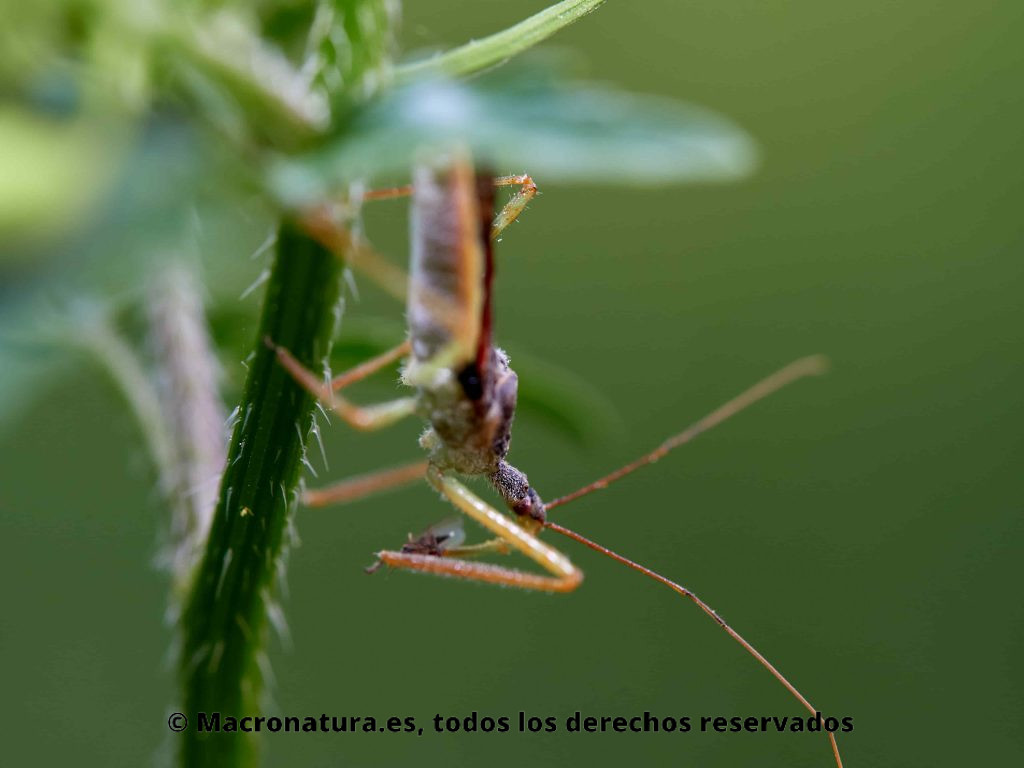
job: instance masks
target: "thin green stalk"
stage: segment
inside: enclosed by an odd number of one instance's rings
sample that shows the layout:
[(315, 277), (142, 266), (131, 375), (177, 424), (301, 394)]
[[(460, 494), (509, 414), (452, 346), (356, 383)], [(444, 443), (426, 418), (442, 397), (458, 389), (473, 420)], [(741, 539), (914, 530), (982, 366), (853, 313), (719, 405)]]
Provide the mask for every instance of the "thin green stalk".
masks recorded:
[[(245, 768), (258, 764), (258, 735), (244, 732), (199, 733), (199, 716), (242, 717), (260, 715), (266, 683), (268, 623), (281, 612), (276, 603), (290, 544), (291, 519), (296, 506), (306, 438), (312, 424), (314, 401), (279, 365), (275, 354), (263, 343), (266, 338), (288, 349), (302, 363), (315, 371), (325, 367), (338, 315), (342, 263), (337, 256), (307, 236), (296, 223), (286, 219), (278, 232), (276, 252), (242, 401), (205, 550), (181, 616), (179, 671), (182, 688), (181, 712), (189, 724), (179, 736), (179, 765), (189, 768)], [(385, 68), (391, 40), (392, 0), (321, 0), (327, 33), (310, 41), (321, 54), (309, 75), (327, 101), (359, 101), (371, 88), (366, 80)], [(327, 40), (344, 55), (327, 55), (322, 49)]]
[(340, 285), (341, 261), (287, 222), (279, 232), (275, 260), (268, 286), (254, 355), (250, 361), (242, 407), (233, 436), (206, 552), (183, 614), (180, 665), (184, 696), (181, 712), (188, 716), (188, 727), (180, 736), (180, 764), (195, 768), (230, 768), (255, 764), (258, 746), (254, 734), (238, 733), (201, 734), (197, 730), (199, 713), (238, 717), (258, 714), (264, 689), (265, 645), (269, 613), (275, 610), (276, 591), (289, 546), (288, 530), (296, 502), (306, 436), (311, 426), (314, 400), (286, 373), (262, 340), (267, 337), (289, 349), (303, 363), (317, 371), (325, 364), (335, 324)]
[(396, 68), (395, 76), (398, 81), (405, 81), (421, 77), (435, 75), (459, 76), (469, 74), (503, 62), (535, 45), (598, 8), (606, 0), (564, 0), (502, 31), (481, 39), (473, 41), (434, 57), (409, 63)]

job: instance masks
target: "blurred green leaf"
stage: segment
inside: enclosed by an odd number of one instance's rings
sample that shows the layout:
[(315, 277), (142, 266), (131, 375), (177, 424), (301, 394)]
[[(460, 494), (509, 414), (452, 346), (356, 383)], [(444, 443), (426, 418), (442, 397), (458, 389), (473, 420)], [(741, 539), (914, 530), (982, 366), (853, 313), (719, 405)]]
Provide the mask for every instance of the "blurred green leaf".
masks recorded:
[(398, 88), (355, 115), (349, 127), (321, 148), (290, 159), (281, 159), (270, 167), (270, 182), (277, 195), (288, 205), (301, 207), (326, 198), (332, 190), (359, 179), (408, 175), (408, 169), (421, 155), (432, 155), (467, 145), (477, 157), (499, 169), (528, 169), (531, 174), (561, 181), (648, 184), (731, 180), (747, 174), (754, 166), (755, 150), (746, 133), (724, 118), (694, 105), (652, 96), (635, 95), (592, 84), (556, 82), (533, 71), (525, 75), (488, 77), (466, 84), (434, 80)]
[(14, 345), (0, 336), (0, 368), (4, 372), (0, 376), (0, 436), (17, 425), (22, 414), (30, 409), (34, 402), (48, 393), (72, 371), (76, 377), (82, 374), (75, 368), (80, 362), (64, 350), (33, 348)]
[(617, 409), (591, 382), (560, 365), (525, 354), (518, 346), (514, 353), (510, 353), (511, 364), (519, 377), (519, 414), (543, 422), (581, 447), (592, 446), (606, 439), (621, 428)]
[(168, 69), (175, 72), (192, 97), (199, 102), (205, 116), (239, 141), (251, 135), (284, 146), (292, 145), (327, 127), (330, 117), (327, 99), (321, 91), (312, 89), (309, 77), (293, 65), (276, 46), (261, 38), (253, 23), (242, 13), (224, 12), (193, 18), (185, 16), (168, 16), (154, 35), (159, 44)]
[[(51, 120), (13, 106), (2, 106), (0, 110), (0, 200), (0, 235), (6, 240), (31, 233), (51, 237), (61, 234), (97, 201), (113, 175), (118, 154), (97, 126), (78, 121), (71, 122)], [(14, 252), (4, 248), (4, 258), (12, 259)]]
[(394, 42), (394, 28), (398, 14), (398, 3), (394, 0), (319, 0), (307, 40), (306, 66), (312, 73), (312, 79), (331, 99), (358, 100), (374, 92), (385, 81)]
[[(168, 455), (155, 393), (132, 343), (132, 335), (125, 335), (118, 326), (118, 308), (102, 299), (79, 297), (61, 308), (45, 302), (29, 315), (12, 318), (0, 314), (0, 384), (0, 434), (13, 425), (21, 412), (32, 400), (41, 397), (84, 359), (89, 359), (103, 369), (121, 392), (136, 418), (142, 435), (157, 465), (161, 468)], [(82, 376), (80, 368), (74, 375)]]
[(433, 57), (404, 64), (396, 69), (396, 79), (403, 82), (427, 76), (458, 76), (472, 73), (503, 62), (543, 41), (563, 28), (577, 21), (603, 4), (606, 0), (563, 0), (511, 27), (479, 40), (474, 40), (455, 49)]

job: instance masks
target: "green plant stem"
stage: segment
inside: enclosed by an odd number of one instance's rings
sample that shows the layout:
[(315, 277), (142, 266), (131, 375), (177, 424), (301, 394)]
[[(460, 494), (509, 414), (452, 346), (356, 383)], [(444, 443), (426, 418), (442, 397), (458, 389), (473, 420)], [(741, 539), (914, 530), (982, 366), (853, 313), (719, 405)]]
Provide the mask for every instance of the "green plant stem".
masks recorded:
[(286, 373), (262, 340), (267, 337), (290, 350), (295, 357), (314, 370), (319, 370), (327, 358), (334, 329), (339, 293), (341, 261), (302, 233), (296, 225), (285, 222), (279, 232), (275, 257), (237, 425), (234, 431), (207, 548), (183, 613), (180, 669), (184, 694), (182, 709), (190, 724), (180, 736), (180, 764), (195, 768), (232, 768), (256, 764), (258, 744), (253, 733), (198, 734), (197, 717), (200, 712), (236, 717), (259, 714), (263, 690), (268, 616), (276, 611), (276, 593), (289, 545), (289, 525), (296, 503), (305, 439), (311, 425), (314, 400)]
[(439, 55), (397, 67), (395, 71), (396, 80), (405, 81), (421, 77), (435, 75), (457, 76), (466, 75), (500, 63), (528, 49), (598, 8), (606, 0), (564, 0), (504, 30), (479, 40), (475, 40)]

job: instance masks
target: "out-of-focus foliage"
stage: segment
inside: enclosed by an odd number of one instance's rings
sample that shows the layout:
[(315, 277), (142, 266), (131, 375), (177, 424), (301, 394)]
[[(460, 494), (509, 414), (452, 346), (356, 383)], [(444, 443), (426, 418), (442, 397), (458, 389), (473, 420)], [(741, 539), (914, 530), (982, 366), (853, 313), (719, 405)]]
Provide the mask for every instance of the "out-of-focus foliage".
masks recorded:
[(606, 87), (564, 80), (533, 67), (511, 68), (466, 84), (433, 79), (398, 89), (356, 114), (340, 137), (299, 158), (287, 160), (274, 170), (275, 188), (288, 204), (307, 204), (358, 179), (401, 176), (421, 155), (447, 151), (459, 143), (469, 146), (477, 156), (497, 168), (530, 168), (533, 174), (558, 181), (653, 184), (736, 179), (751, 171), (755, 155), (752, 143), (736, 125), (706, 109), (661, 98), (623, 93)]
[[(857, 721), (840, 742), (847, 765), (971, 765), (982, 742), (989, 762), (1013, 764), (1024, 747), (1020, 654), (1024, 612), (1014, 593), (1024, 553), (1019, 469), (1024, 461), (1024, 327), (1022, 99), (1024, 19), (1019, 0), (972, 3), (613, 0), (554, 40), (586, 60), (572, 76), (712, 105), (757, 136), (760, 170), (745, 183), (650, 191), (567, 186), (530, 164), (500, 171), (531, 171), (542, 193), (498, 247), (496, 335), (523, 376), (511, 458), (550, 499), (611, 471), (794, 356), (821, 350), (835, 362), (830, 376), (786, 392), (657, 465), (558, 513), (557, 519), (695, 589), (775, 661), (818, 706)], [(151, 377), (155, 355), (143, 338), (142, 285), (172, 259), (198, 272), (224, 371), (222, 391), (229, 410), (239, 401), (266, 283), (259, 281), (280, 202), (266, 194), (267, 172), (287, 160), (305, 164), (340, 138), (343, 101), (332, 102), (329, 128), (291, 137), (253, 125), (212, 69), (172, 62), (184, 48), (152, 45), (128, 23), (135, 16), (222, 14), (304, 74), (310, 25), (321, 4), (295, 0), (100, 1), (0, 0), (0, 110), (5, 116), (0, 179), (12, 208), (2, 233), (0, 403), (10, 428), (0, 434), (0, 576), (5, 584), (0, 666), (6, 696), (4, 765), (159, 765), (179, 735), (164, 730), (175, 681), (165, 662), (169, 634), (160, 621), (169, 579), (151, 568), (164, 506), (125, 400), (68, 331), (96, 334), (104, 320)], [(580, 591), (563, 600), (396, 574), (363, 575), (375, 549), (393, 546), (451, 513), (426, 487), (413, 487), (347, 508), (298, 512), (302, 543), (289, 564), (291, 648), (270, 647), (278, 711), (414, 716), (429, 729), (431, 714), (567, 714), (793, 715), (784, 694), (691, 606), (573, 545), (566, 548), (588, 579)], [(268, 766), (486, 764), (498, 768), (554, 763), (723, 766), (829, 764), (815, 734), (557, 734), (268, 736)], [(422, 0), (404, 3), (393, 75), (544, 8), (553, 0)], [(530, 408), (534, 358), (566, 368), (613, 401), (625, 427), (577, 452)], [(309, 449), (319, 485), (418, 458), (416, 421), (363, 436), (320, 418), (325, 450)], [(332, 364), (339, 370), (401, 338), (403, 309), (356, 274)], [(364, 234), (380, 254), (401, 266), (406, 249), (406, 202), (366, 205)], [(350, 393), (359, 404), (401, 395), (394, 374), (382, 373)], [(950, 722), (959, 738), (919, 739)], [(34, 146), (31, 167), (12, 148)]]
[[(398, 6), (393, 0), (240, 3), (157, 0), (46, 1), (5, 9), (0, 56), (0, 234), (4, 292), (0, 306), (0, 426), (46, 389), (39, 383), (73, 368), (90, 355), (117, 385), (136, 417), (172, 518), (164, 561), (173, 564), (170, 615), (176, 617), (182, 651), (180, 700), (185, 711), (258, 711), (263, 687), (266, 628), (275, 616), (313, 402), (280, 367), (264, 336), (287, 346), (310, 366), (325, 360), (337, 322), (339, 260), (301, 228), (302, 212), (332, 205), (356, 183), (406, 176), (419, 157), (466, 146), (489, 168), (528, 167), (548, 179), (650, 183), (736, 178), (752, 166), (751, 144), (733, 124), (696, 108), (571, 81), (556, 67), (537, 64), (466, 85), (439, 77), (472, 74), (522, 51), (597, 8), (601, 0), (566, 0), (487, 38), (395, 70), (392, 57)], [(590, 387), (551, 366), (535, 365), (523, 390), (525, 409), (578, 440), (598, 434), (603, 403)], [(192, 487), (217, 472), (219, 397), (194, 389), (216, 387), (218, 353), (205, 343), (201, 300), (235, 327), (213, 335), (250, 365), (219, 491), (189, 504)], [(189, 734), (178, 742), (186, 765), (250, 765), (258, 750), (250, 736), (206, 742)], [(148, 312), (171, 292), (168, 276), (192, 292), (199, 276), (205, 295), (170, 304), (189, 308), (189, 323), (176, 323), (174, 308)], [(261, 289), (268, 286), (257, 333), (236, 311), (238, 299)], [(243, 257), (274, 250), (272, 272)], [(248, 271), (250, 287), (232, 295), (233, 278)], [(185, 423), (200, 411), (205, 415), (190, 429)]]
[[(751, 169), (752, 143), (731, 122), (693, 106), (569, 80), (551, 60), (499, 72), (467, 84), (435, 78), (491, 65), (559, 30), (601, 3), (561, 2), (516, 26), (443, 55), (392, 68), (388, 56), (399, 9), (393, 0), (335, 0), (257, 3), (102, 0), (5, 2), (0, 37), (0, 143), (0, 275), (0, 357), (8, 372), (0, 386), (0, 424), (38, 390), (38, 376), (54, 369), (37, 363), (31, 341), (41, 313), (77, 325), (67, 308), (83, 295), (116, 311), (141, 299), (152, 271), (177, 258), (202, 265), (209, 302), (235, 299), (237, 277), (253, 270), (243, 255), (256, 249), (280, 213), (344, 194), (348, 184), (362, 180), (405, 177), (419, 154), (465, 143), (497, 169), (528, 169), (546, 180), (598, 181), (628, 184), (735, 178)], [(396, 71), (406, 85), (390, 88)]]

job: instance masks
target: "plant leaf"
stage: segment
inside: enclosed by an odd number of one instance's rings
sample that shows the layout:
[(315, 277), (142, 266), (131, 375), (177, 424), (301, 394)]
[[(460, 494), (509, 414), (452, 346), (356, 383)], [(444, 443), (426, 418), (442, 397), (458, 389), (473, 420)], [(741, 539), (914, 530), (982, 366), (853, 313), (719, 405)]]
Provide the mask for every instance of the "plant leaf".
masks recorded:
[(606, 0), (563, 0), (504, 30), (479, 40), (475, 40), (439, 55), (405, 64), (396, 68), (395, 77), (398, 82), (405, 82), (425, 76), (459, 76), (473, 73), (503, 62), (539, 43), (598, 8)]
[[(19, 237), (44, 234), (51, 239), (68, 229), (88, 211), (98, 196), (97, 192), (108, 186), (118, 152), (109, 147), (109, 132), (106, 136), (95, 126), (82, 121), (63, 121), (48, 119), (14, 105), (5, 105), (0, 108), (0, 145), (5, 149), (0, 156), (0, 233), (6, 242)], [(0, 260), (14, 259), (16, 252), (5, 248), (0, 251)]]
[(434, 155), (467, 145), (477, 157), (501, 170), (528, 169), (531, 174), (558, 181), (651, 184), (732, 180), (749, 173), (756, 157), (751, 139), (734, 124), (708, 110), (693, 105), (657, 97), (631, 94), (592, 84), (554, 82), (548, 77), (489, 77), (469, 84), (434, 80), (397, 89), (355, 115), (347, 129), (317, 150), (272, 164), (269, 183), (285, 205), (304, 206), (326, 198), (333, 191), (355, 180), (408, 175), (408, 170), (421, 155)]
[(616, 408), (593, 383), (563, 366), (525, 354), (517, 348), (510, 356), (513, 368), (520, 377), (518, 409), (524, 416), (543, 422), (578, 446), (589, 447), (601, 442), (621, 431), (622, 423)]
[(281, 52), (261, 38), (241, 14), (222, 12), (193, 20), (186, 17), (169, 17), (160, 30), (159, 40), (169, 68), (176, 71), (207, 117), (231, 135), (244, 136), (250, 130), (284, 145), (326, 128), (330, 119), (329, 105), (324, 93), (310, 88), (309, 78), (294, 67)]

